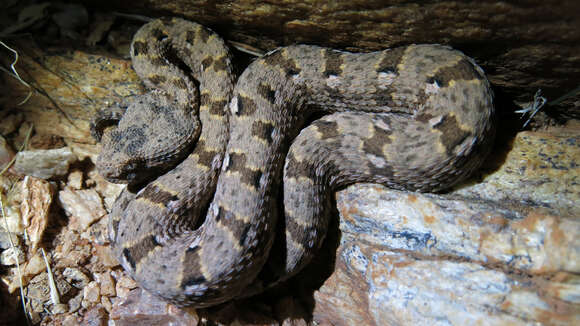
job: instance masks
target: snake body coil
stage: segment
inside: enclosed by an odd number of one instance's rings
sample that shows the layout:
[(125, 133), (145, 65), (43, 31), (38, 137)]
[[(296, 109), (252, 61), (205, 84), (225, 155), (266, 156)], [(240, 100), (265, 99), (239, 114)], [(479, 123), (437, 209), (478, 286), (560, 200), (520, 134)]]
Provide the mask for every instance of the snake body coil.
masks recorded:
[[(297, 45), (277, 49), (256, 60), (247, 67), (235, 84), (228, 49), (217, 35), (199, 25), (179, 19), (162, 19), (146, 24), (135, 34), (131, 52), (134, 69), (152, 91), (133, 102), (127, 109), (113, 108), (104, 111), (95, 121), (95, 135), (102, 136), (103, 150), (97, 162), (100, 173), (110, 180), (144, 184), (137, 192), (127, 189), (118, 198), (111, 213), (110, 236), (113, 251), (125, 269), (147, 290), (179, 305), (210, 306), (238, 297), (241, 292), (261, 283), (255, 278), (267, 261), (274, 238), (277, 198), (282, 179), (285, 234), (281, 235), (286, 247), (286, 259), (274, 279), (279, 280), (292, 275), (308, 262), (322, 243), (328, 223), (327, 206), (329, 195), (339, 187), (358, 182), (376, 182), (398, 189), (436, 191), (447, 188), (463, 180), (478, 167), (488, 152), (494, 138), (492, 92), (483, 71), (469, 58), (459, 52), (441, 45), (414, 45), (365, 54), (344, 52), (315, 46)], [(325, 116), (305, 126), (306, 121), (321, 115)]]

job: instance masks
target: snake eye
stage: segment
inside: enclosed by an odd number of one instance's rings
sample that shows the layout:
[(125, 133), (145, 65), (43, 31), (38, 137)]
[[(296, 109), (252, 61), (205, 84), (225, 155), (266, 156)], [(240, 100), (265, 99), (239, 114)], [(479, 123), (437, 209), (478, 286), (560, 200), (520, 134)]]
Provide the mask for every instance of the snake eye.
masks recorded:
[(137, 160), (133, 160), (131, 161), (126, 163), (123, 168), (124, 173), (124, 178), (131, 183), (137, 180), (139, 176), (139, 171), (143, 171), (143, 163)]
[(137, 174), (133, 172), (129, 173), (127, 173), (126, 178), (129, 183), (134, 183), (136, 178), (137, 178)]

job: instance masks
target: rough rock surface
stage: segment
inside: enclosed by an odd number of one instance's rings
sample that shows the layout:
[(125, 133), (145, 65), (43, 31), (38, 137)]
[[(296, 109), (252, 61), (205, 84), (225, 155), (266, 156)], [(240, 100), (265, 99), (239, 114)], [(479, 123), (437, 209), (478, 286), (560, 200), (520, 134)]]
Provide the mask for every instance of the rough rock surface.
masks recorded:
[[(443, 43), (466, 52), (477, 60), (487, 72), (491, 82), (509, 94), (511, 98), (524, 102), (529, 101), (538, 88), (542, 89), (549, 99), (555, 99), (578, 86), (580, 79), (580, 58), (576, 55), (580, 50), (580, 4), (577, 0), (517, 1), (440, 1), (422, 2), (418, 1), (378, 0), (328, 1), (318, 0), (306, 1), (292, 0), (263, 2), (250, 0), (218, 2), (209, 0), (151, 0), (138, 2), (77, 0), (100, 7), (115, 8), (122, 12), (137, 13), (149, 16), (167, 15), (180, 16), (203, 24), (217, 31), (226, 39), (252, 45), (263, 50), (270, 50), (278, 46), (300, 43), (315, 44), (356, 51), (373, 50), (413, 43)], [(574, 104), (580, 97), (576, 95), (562, 106), (551, 108), (554, 114), (580, 116), (577, 112), (578, 104)]]
[(65, 175), (68, 171), (69, 165), (77, 159), (68, 147), (64, 147), (58, 149), (23, 151), (16, 153), (16, 159), (12, 168), (17, 174), (33, 176), (39, 178), (47, 179), (52, 177)]
[(451, 324), (469, 324), (492, 325), (502, 324), (523, 325), (531, 321), (557, 325), (577, 324), (580, 320), (577, 295), (580, 291), (577, 274), (580, 270), (580, 220), (558, 216), (524, 207), (515, 210), (505, 203), (471, 199), (452, 199), (448, 196), (403, 193), (372, 185), (358, 185), (339, 193), (337, 201), (341, 215), (341, 241), (338, 251), (335, 271), (315, 295), (316, 303), (313, 319), (330, 321), (334, 325), (372, 324), (381, 325), (420, 324), (436, 324), (444, 320)]

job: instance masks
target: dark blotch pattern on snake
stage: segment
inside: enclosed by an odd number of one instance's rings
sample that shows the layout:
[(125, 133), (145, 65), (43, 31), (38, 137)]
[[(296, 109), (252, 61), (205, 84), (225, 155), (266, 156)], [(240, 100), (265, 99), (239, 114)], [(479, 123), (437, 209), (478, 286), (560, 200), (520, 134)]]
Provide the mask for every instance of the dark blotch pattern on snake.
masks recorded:
[[(358, 182), (375, 182), (397, 189), (421, 191), (439, 191), (462, 181), (478, 168), (490, 149), (494, 137), (492, 91), (483, 72), (468, 56), (442, 45), (413, 45), (371, 53), (351, 53), (315, 46), (297, 45), (277, 49), (252, 62), (234, 84), (229, 52), (223, 41), (213, 32), (197, 24), (178, 19), (162, 19), (146, 24), (134, 36), (131, 52), (134, 69), (151, 91), (137, 98), (128, 106), (105, 109), (95, 120), (93, 133), (102, 140), (103, 149), (96, 165), (102, 175), (114, 182), (128, 182), (135, 185), (122, 192), (112, 209), (109, 227), (112, 250), (123, 266), (145, 289), (176, 304), (204, 307), (227, 301), (269, 285), (256, 277), (267, 262), (274, 238), (278, 193), (282, 187), (285, 234), (279, 235), (286, 247), (286, 259), (268, 282), (275, 283), (294, 274), (307, 264), (322, 243), (328, 223), (328, 197), (339, 187)], [(308, 125), (304, 125), (313, 115), (324, 116)]]

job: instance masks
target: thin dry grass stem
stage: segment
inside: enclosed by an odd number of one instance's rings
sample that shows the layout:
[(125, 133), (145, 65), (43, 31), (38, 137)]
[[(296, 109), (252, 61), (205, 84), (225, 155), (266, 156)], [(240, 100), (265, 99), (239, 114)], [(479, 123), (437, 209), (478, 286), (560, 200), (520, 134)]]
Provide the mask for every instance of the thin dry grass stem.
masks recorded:
[(556, 99), (546, 104), (550, 106), (556, 105), (571, 97), (577, 95), (579, 92), (580, 94), (580, 85), (563, 95)]
[(47, 271), (48, 279), (49, 283), (50, 293), (51, 300), (54, 306), (55, 305), (60, 304), (60, 299), (58, 291), (51, 268), (44, 250), (45, 249), (41, 248), (41, 252), (42, 252)]
[(228, 43), (235, 48), (240, 51), (244, 53), (249, 54), (253, 56), (260, 57), (264, 55), (265, 53), (264, 51), (250, 45), (243, 43), (229, 40)]
[(14, 53), (15, 58), (11, 65), (10, 64), (11, 72), (4, 68), (5, 67), (0, 67), (0, 71), (1, 70), (7, 73), (17, 79), (18, 81), (29, 89), (29, 92), (25, 99), (19, 103), (18, 104), (18, 105), (22, 105), (26, 103), (32, 95), (33, 94), (32, 87), (25, 81), (21, 78), (16, 69), (15, 66), (18, 61), (19, 55), (18, 57), (18, 52), (7, 45), (4, 42), (0, 41), (0, 44), (13, 53)]
[(19, 278), (19, 286), (21, 298), (23, 309), (26, 319), (28, 325), (31, 325), (30, 318), (29, 314), (26, 307), (26, 301), (24, 293), (22, 273), (18, 259), (16, 249), (14, 243), (12, 239), (12, 234), (9, 228), (4, 208), (4, 196), (0, 191), (0, 209), (5, 225), (6, 230), (14, 257), (16, 262), (18, 276)]
[[(22, 273), (16, 252), (16, 248), (12, 239), (12, 234), (9, 228), (4, 207), (4, 196), (0, 191), (0, 209), (5, 225), (12, 251), (15, 256), (15, 258), (19, 280), (19, 287), (23, 308), (27, 323), (27, 325), (31, 325), (30, 317), (26, 307), (26, 301), (24, 293), (23, 284)], [(31, 125), (27, 133), (24, 141), (19, 150), (19, 152), (25, 149), (32, 133), (33, 125)], [(0, 171), (1, 176), (14, 162), (16, 158), (16, 154), (9, 163)]]

